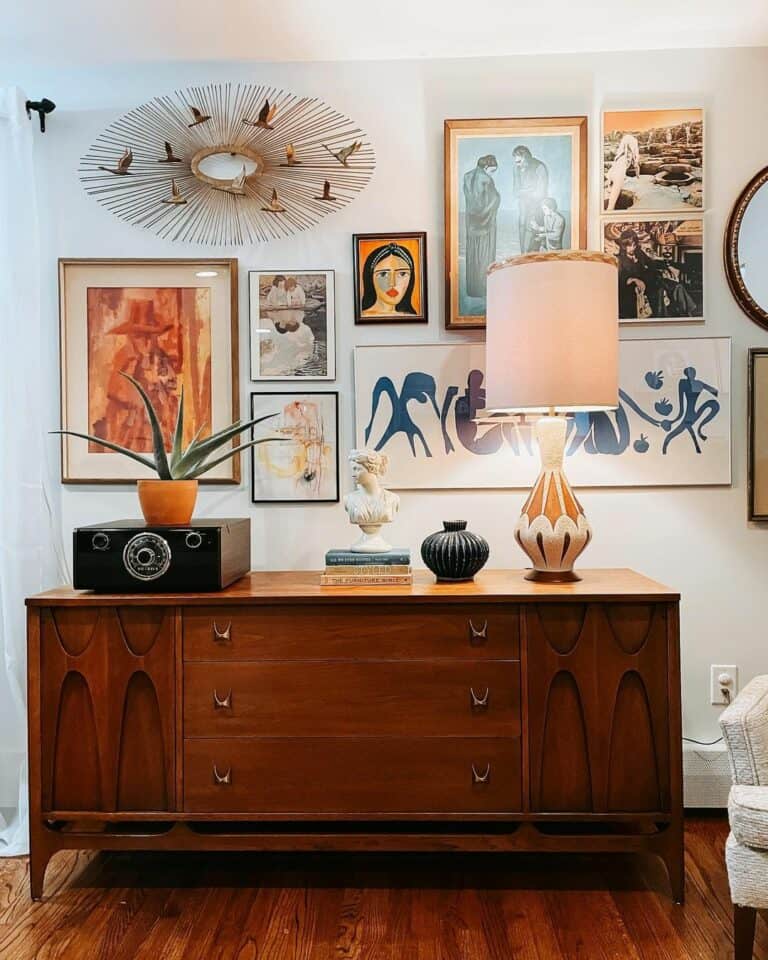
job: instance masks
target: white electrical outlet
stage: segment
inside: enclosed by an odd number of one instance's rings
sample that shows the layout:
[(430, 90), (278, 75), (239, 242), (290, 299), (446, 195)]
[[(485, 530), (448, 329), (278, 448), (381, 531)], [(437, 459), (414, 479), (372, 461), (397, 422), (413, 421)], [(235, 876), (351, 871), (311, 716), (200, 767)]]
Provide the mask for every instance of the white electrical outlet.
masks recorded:
[(734, 665), (719, 665), (713, 664), (710, 668), (710, 699), (712, 705), (726, 705), (734, 699), (738, 691), (738, 667)]

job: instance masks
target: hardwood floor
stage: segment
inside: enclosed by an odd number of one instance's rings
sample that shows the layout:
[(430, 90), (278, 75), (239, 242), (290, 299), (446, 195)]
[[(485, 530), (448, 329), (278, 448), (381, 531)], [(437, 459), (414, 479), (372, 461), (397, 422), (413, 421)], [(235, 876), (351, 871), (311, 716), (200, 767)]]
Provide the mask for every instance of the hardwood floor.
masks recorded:
[[(687, 903), (681, 908), (668, 899), (666, 877), (661, 863), (625, 856), (458, 856), (190, 854), (57, 854), (48, 870), (45, 901), (32, 904), (28, 892), (26, 858), (0, 861), (0, 959), (5, 960), (333, 960), (657, 960), (719, 960), (732, 957), (731, 908), (723, 859), (727, 825), (724, 818), (695, 816), (686, 821)], [(768, 960), (768, 926), (758, 920), (755, 960)]]

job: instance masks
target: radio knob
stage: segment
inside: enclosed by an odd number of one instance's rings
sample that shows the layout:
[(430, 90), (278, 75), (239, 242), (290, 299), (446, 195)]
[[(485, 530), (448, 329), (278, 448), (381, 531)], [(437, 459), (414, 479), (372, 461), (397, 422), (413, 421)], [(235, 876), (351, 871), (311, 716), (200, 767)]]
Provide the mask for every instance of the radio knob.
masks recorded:
[(97, 551), (105, 551), (109, 549), (110, 543), (110, 537), (104, 532), (98, 532), (93, 535), (91, 542), (93, 549)]
[(186, 546), (192, 549), (197, 549), (202, 545), (203, 539), (201, 534), (197, 531), (191, 531), (187, 533), (185, 538)]
[(171, 561), (171, 552), (170, 547), (166, 540), (158, 534), (150, 533), (140, 533), (131, 538), (126, 545), (123, 552), (123, 562), (128, 573), (136, 579), (144, 581), (150, 581), (158, 578), (168, 571)]

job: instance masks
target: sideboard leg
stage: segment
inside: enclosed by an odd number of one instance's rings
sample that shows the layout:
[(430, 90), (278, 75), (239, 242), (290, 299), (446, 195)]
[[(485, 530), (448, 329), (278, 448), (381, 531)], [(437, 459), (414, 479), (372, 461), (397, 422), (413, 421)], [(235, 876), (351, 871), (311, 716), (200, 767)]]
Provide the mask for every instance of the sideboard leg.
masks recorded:
[(42, 899), (46, 869), (51, 858), (53, 851), (42, 835), (40, 828), (30, 827), (30, 846), (29, 869), (30, 892), (32, 900), (37, 901)]
[(685, 898), (685, 872), (684, 849), (684, 830), (683, 821), (670, 823), (662, 837), (658, 852), (667, 869), (671, 888), (672, 897), (675, 903), (683, 905)]

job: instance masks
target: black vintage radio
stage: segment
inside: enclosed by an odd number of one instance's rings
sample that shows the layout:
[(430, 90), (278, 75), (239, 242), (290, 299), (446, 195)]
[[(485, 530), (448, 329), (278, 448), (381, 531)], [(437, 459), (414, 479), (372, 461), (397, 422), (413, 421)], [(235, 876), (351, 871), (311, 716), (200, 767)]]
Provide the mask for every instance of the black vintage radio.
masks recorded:
[(220, 590), (250, 571), (250, 519), (214, 519), (193, 521), (189, 526), (149, 526), (134, 520), (123, 520), (79, 528), (74, 531), (74, 588), (103, 592), (203, 592)]

